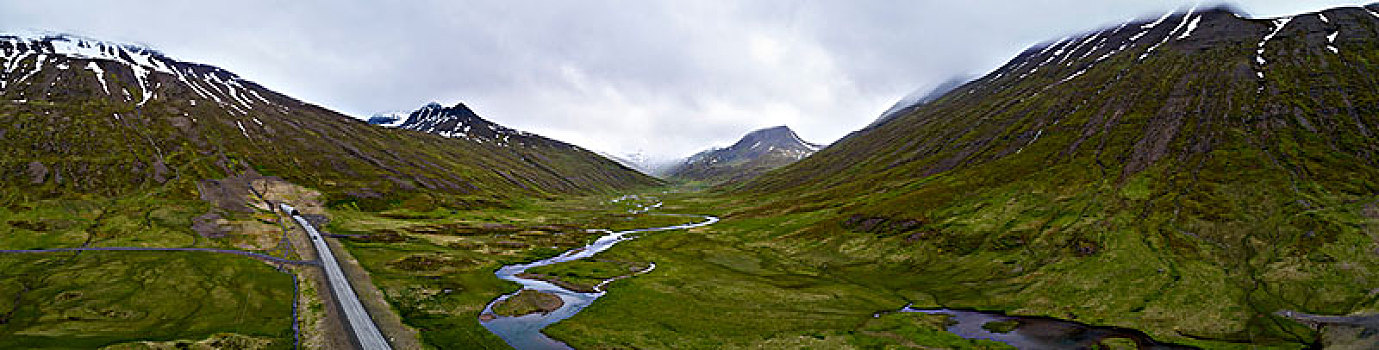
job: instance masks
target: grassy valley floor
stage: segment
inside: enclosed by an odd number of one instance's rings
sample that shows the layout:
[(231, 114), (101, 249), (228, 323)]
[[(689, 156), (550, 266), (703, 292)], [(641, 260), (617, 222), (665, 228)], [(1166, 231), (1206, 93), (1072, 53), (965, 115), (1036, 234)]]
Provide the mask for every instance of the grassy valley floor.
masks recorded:
[(262, 349), (293, 349), (292, 310), (293, 287), (291, 277), (259, 261), (238, 256), (198, 252), (83, 252), (79, 253), (0, 254), (0, 308), (0, 349), (90, 349), (110, 346), (119, 349), (155, 348), (159, 345), (222, 344), (216, 348)]
[[(655, 262), (656, 270), (610, 283), (608, 294), (583, 312), (548, 329), (547, 333), (580, 349), (619, 348), (868, 348), (913, 346), (984, 349), (1009, 348), (1002, 343), (965, 340), (943, 330), (949, 322), (941, 315), (875, 313), (898, 309), (911, 302), (921, 305), (939, 305), (933, 296), (912, 289), (889, 287), (897, 278), (882, 268), (872, 269), (877, 255), (860, 254), (852, 258), (789, 256), (807, 250), (790, 233), (817, 224), (828, 212), (810, 215), (728, 220), (705, 228), (649, 233), (592, 258), (531, 270), (571, 285), (588, 287), (606, 279), (642, 271)], [(418, 329), (426, 343), (437, 348), (508, 348), (478, 323), (478, 315), (489, 301), (518, 287), (493, 278), (493, 271), (502, 265), (539, 260), (582, 245), (601, 235), (585, 231), (596, 228), (625, 229), (663, 226), (696, 221), (688, 217), (627, 214), (637, 204), (609, 202), (610, 196), (550, 202), (531, 202), (506, 209), (463, 212), (393, 210), (389, 212), (335, 211), (330, 233), (359, 235), (344, 241), (408, 324)], [(745, 203), (698, 193), (656, 193), (668, 205), (656, 212), (716, 215), (743, 208)], [(800, 264), (813, 259), (836, 259), (834, 267)], [(864, 250), (873, 242), (857, 242), (856, 248)]]
[[(400, 204), (379, 213), (343, 205), (326, 209), (331, 221), (324, 226), (360, 264), (405, 324), (417, 330), (425, 347), (443, 349), (507, 349), (508, 345), (479, 325), (479, 315), (488, 302), (519, 287), (496, 278), (492, 272), (503, 265), (533, 261), (583, 246), (605, 233), (597, 229), (624, 230), (696, 222), (698, 218), (631, 213), (661, 200), (665, 205), (653, 212), (714, 215), (724, 219), (708, 227), (642, 234), (592, 258), (528, 271), (574, 286), (591, 288), (606, 279), (634, 274), (606, 285), (608, 294), (577, 315), (547, 328), (546, 333), (579, 349), (634, 348), (913, 348), (1001, 349), (1006, 344), (963, 339), (943, 330), (950, 322), (945, 316), (889, 312), (911, 304), (918, 308), (961, 308), (1050, 317), (1142, 330), (1158, 340), (1213, 349), (1303, 348), (1320, 340), (1323, 333), (1296, 322), (1262, 316), (1287, 307), (1325, 315), (1374, 309), (1375, 301), (1332, 272), (1300, 270), (1289, 273), (1275, 261), (1273, 273), (1261, 275), (1262, 287), (1251, 292), (1218, 261), (1171, 256), (1132, 235), (1107, 235), (1094, 255), (1051, 256), (1000, 243), (999, 236), (975, 249), (962, 249), (950, 239), (851, 228), (869, 225), (867, 220), (846, 219), (844, 202), (817, 201), (791, 208), (761, 207), (764, 199), (659, 187), (620, 201), (611, 196), (513, 202), (502, 208), (451, 210)], [(291, 347), (292, 278), (257, 260), (220, 254), (185, 252), (86, 252), (79, 254), (0, 255), (0, 348), (156, 348), (183, 345), (277, 349)], [(10, 246), (79, 246), (89, 239), (101, 246), (137, 244), (138, 237), (163, 240), (149, 245), (239, 248), (244, 244), (177, 233), (190, 223), (161, 218), (160, 203), (136, 201), (106, 215), (80, 215), (82, 202), (36, 205), (28, 210), (3, 212)], [(1312, 281), (1312, 298), (1301, 304), (1284, 304), (1304, 294), (1297, 281)], [(166, 232), (140, 237), (142, 227)], [(1344, 305), (1329, 313), (1315, 306)]]
[[(955, 252), (916, 239), (833, 230), (834, 236), (819, 236), (820, 227), (840, 227), (831, 208), (778, 215), (762, 215), (750, 199), (693, 194), (668, 197), (665, 212), (727, 214), (726, 220), (709, 227), (653, 235), (621, 244), (596, 258), (612, 261), (641, 261), (657, 263), (656, 272), (612, 283), (609, 294), (576, 316), (547, 329), (547, 333), (580, 349), (623, 348), (887, 348), (891, 347), (1000, 348), (1003, 344), (967, 341), (944, 331), (943, 316), (876, 314), (912, 304), (919, 308), (966, 308), (1067, 319), (1097, 325), (1108, 325), (1143, 330), (1158, 340), (1212, 349), (1304, 348), (1315, 341), (1320, 333), (1302, 324), (1261, 319), (1247, 308), (1260, 302), (1238, 290), (1237, 282), (1209, 263), (1166, 257), (1134, 242), (1120, 242), (1091, 257), (1042, 260), (1020, 250)], [(1276, 331), (1297, 336), (1292, 340), (1238, 332), (1269, 320)], [(1173, 259), (1172, 270), (1145, 264), (1144, 259)], [(1343, 287), (1344, 282), (1319, 284), (1320, 291)], [(1285, 288), (1272, 293), (1294, 293)], [(1366, 298), (1358, 308), (1374, 301)]]
[(332, 234), (351, 235), (341, 241), (368, 272), (387, 300), (401, 315), (404, 322), (418, 330), (425, 344), (444, 349), (507, 349), (508, 345), (480, 325), (479, 316), (489, 301), (518, 289), (517, 285), (495, 278), (493, 271), (504, 265), (539, 260), (588, 244), (603, 234), (602, 229), (617, 230), (665, 226), (694, 222), (697, 218), (630, 214), (629, 210), (654, 203), (647, 199), (612, 202), (613, 197), (589, 197), (564, 200), (520, 202), (509, 207), (466, 211), (399, 209), (381, 212), (372, 212), (344, 209), (333, 210), (327, 231)]

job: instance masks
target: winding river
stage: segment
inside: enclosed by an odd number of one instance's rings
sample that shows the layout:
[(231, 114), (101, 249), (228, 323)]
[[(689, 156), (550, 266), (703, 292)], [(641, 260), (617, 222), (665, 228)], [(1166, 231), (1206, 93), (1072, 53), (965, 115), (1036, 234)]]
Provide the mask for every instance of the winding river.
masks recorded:
[[(573, 349), (569, 346), (546, 335), (540, 331), (550, 325), (573, 316), (605, 294), (604, 286), (617, 278), (606, 281), (598, 286), (595, 293), (582, 293), (569, 290), (545, 281), (517, 277), (528, 269), (591, 257), (612, 247), (618, 243), (636, 238), (638, 233), (686, 229), (705, 226), (716, 223), (719, 219), (712, 216), (673, 214), (652, 214), (652, 215), (698, 217), (703, 218), (702, 222), (663, 227), (619, 231), (597, 230), (606, 234), (589, 245), (567, 251), (558, 256), (530, 263), (503, 266), (495, 272), (498, 278), (521, 284), (523, 288), (555, 294), (565, 302), (559, 309), (544, 314), (538, 313), (515, 317), (498, 316), (491, 311), (495, 304), (517, 294), (516, 292), (499, 297), (488, 304), (482, 314), (493, 319), (481, 320), (481, 324), (491, 332), (499, 336), (516, 349)], [(650, 268), (639, 273), (647, 273), (655, 268), (654, 262)], [(639, 207), (643, 212), (659, 205), (649, 207)]]

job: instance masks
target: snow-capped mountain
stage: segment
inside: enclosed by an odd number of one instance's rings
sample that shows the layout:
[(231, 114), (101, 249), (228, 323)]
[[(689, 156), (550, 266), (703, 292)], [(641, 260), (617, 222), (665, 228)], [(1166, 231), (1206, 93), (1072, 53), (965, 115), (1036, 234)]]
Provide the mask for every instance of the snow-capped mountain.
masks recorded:
[[(423, 192), (439, 196), (482, 193), (497, 197), (530, 194), (587, 193), (655, 183), (654, 179), (630, 171), (596, 155), (552, 140), (513, 142), (520, 145), (542, 144), (556, 147), (505, 148), (507, 132), (490, 134), (484, 142), (457, 142), (439, 137), (419, 137), (412, 132), (368, 126), (354, 118), (286, 96), (213, 66), (180, 61), (143, 46), (107, 42), (78, 36), (46, 34), (0, 34), (0, 145), (0, 185), (50, 185), (53, 193), (121, 193), (157, 186), (171, 186), (173, 195), (196, 193), (197, 181), (246, 172), (269, 173), (340, 198), (377, 198)], [(430, 119), (422, 118), (412, 124), (425, 129)]]
[[(1016, 270), (999, 263), (979, 268), (965, 262), (922, 268), (927, 271), (898, 277), (915, 286), (951, 276), (955, 267), (965, 275), (997, 275), (1009, 282), (977, 286), (985, 296), (966, 301), (978, 305), (1005, 305), (1012, 300), (1032, 301), (1036, 314), (1075, 319), (1115, 320), (1164, 340), (1209, 348), (1248, 347), (1328, 348), (1333, 344), (1375, 349), (1372, 334), (1337, 336), (1327, 326), (1309, 329), (1312, 320), (1279, 309), (1311, 308), (1338, 315), (1368, 315), (1371, 307), (1348, 302), (1374, 298), (1373, 279), (1351, 278), (1353, 271), (1379, 271), (1373, 250), (1379, 215), (1379, 53), (1379, 5), (1343, 7), (1273, 18), (1250, 18), (1228, 8), (1195, 9), (1136, 20), (1035, 45), (987, 75), (887, 123), (861, 131), (804, 160), (741, 185), (737, 197), (762, 199), (759, 209), (791, 211), (819, 202), (820, 222), (842, 224), (790, 234), (841, 243), (800, 251), (897, 252), (870, 259), (880, 266), (911, 258), (916, 251), (933, 252), (929, 262), (995, 258), (1039, 262)], [(1099, 305), (1134, 305), (1120, 308), (1067, 307), (1085, 297)], [(1165, 281), (1160, 286), (1131, 292), (1125, 286), (1147, 280)], [(895, 264), (896, 271), (914, 271), (908, 262)], [(1132, 271), (1137, 266), (1160, 263), (1165, 267)], [(1179, 275), (1172, 271), (1188, 264), (1193, 272)], [(1355, 254), (1322, 255), (1348, 248)], [(1336, 302), (1318, 307), (1320, 296)]]
[(385, 112), (372, 115), (366, 122), (371, 125), (375, 125), (385, 127), (395, 127), (399, 126), (404, 122), (410, 114), (409, 112), (397, 111), (393, 111), (391, 112)]
[(377, 125), (424, 132), (439, 135), (443, 137), (468, 141), (476, 143), (510, 147), (550, 146), (564, 148), (578, 148), (572, 145), (533, 134), (509, 128), (482, 118), (462, 102), (448, 108), (436, 102), (431, 102), (417, 110), (407, 114), (397, 113), (382, 113), (370, 118), (369, 123)]
[(784, 166), (804, 158), (823, 148), (824, 146), (807, 142), (786, 126), (779, 126), (750, 132), (730, 147), (712, 149), (693, 155), (668, 171), (668, 177), (691, 180), (724, 181), (747, 179), (769, 170)]
[[(195, 105), (198, 101), (215, 104), (240, 115), (247, 115), (249, 110), (257, 108), (270, 108), (281, 109), (285, 107), (260, 93), (260, 86), (216, 67), (176, 61), (155, 50), (143, 46), (107, 42), (66, 34), (38, 33), (0, 34), (0, 58), (4, 63), (0, 76), (0, 91), (6, 92), (27, 90), (41, 83), (55, 84), (57, 82), (40, 82), (34, 77), (46, 67), (67, 71), (85, 71), (100, 83), (101, 92), (110, 98), (134, 103), (140, 107), (175, 86), (193, 93), (197, 98), (187, 100), (188, 104)], [(121, 81), (129, 85), (129, 89), (122, 88)]]

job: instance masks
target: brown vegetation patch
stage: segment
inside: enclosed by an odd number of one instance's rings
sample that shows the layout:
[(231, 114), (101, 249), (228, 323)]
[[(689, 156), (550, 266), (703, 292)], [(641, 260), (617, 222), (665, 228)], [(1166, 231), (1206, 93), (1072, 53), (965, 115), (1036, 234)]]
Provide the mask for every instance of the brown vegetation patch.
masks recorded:
[(25, 221), (19, 220), (17, 221), (8, 221), (8, 224), (13, 227), (26, 230), (40, 232), (47, 231), (49, 228), (47, 224), (43, 222)]
[(441, 255), (427, 254), (423, 255), (413, 255), (398, 259), (387, 264), (392, 268), (404, 271), (414, 271), (412, 272), (425, 271), (432, 272), (437, 271), (459, 269), (474, 266), (475, 262), (469, 259), (449, 257)]
[(238, 334), (221, 333), (199, 341), (182, 340), (161, 342), (145, 342), (115, 345), (107, 348), (113, 350), (147, 349), (158, 350), (188, 349), (201, 350), (224, 349), (238, 349), (249, 350), (274, 348), (272, 340)]
[(350, 237), (350, 240), (359, 242), (378, 243), (396, 243), (408, 241), (408, 237), (395, 230), (387, 229), (374, 230), (370, 235), (354, 237)]
[(498, 247), (514, 249), (522, 249), (526, 248), (530, 246), (530, 244), (522, 242), (510, 241), (499, 241), (497, 242), (493, 242), (491, 245)]
[(918, 229), (923, 226), (924, 222), (918, 219), (902, 219), (879, 216), (868, 216), (856, 214), (851, 216), (840, 224), (843, 228), (851, 231), (887, 235), (902, 233), (912, 231)]
[(221, 215), (214, 213), (208, 213), (192, 218), (192, 230), (203, 237), (212, 238), (222, 238), (227, 236), (230, 232), (230, 228), (227, 221)]

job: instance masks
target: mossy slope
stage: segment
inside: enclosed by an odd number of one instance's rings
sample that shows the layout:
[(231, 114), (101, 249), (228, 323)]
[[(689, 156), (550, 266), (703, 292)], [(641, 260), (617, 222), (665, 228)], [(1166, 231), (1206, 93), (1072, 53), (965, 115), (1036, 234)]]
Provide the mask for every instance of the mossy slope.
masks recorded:
[(1143, 329), (1166, 340), (1192, 342), (1205, 340), (1286, 346), (1315, 342), (1314, 330), (1270, 314), (1284, 308), (1327, 314), (1379, 311), (1373, 291), (1379, 284), (1379, 179), (1379, 101), (1374, 78), (1379, 71), (1379, 18), (1370, 6), (1299, 15), (1289, 21), (1244, 19), (1222, 9), (1169, 16), (1155, 27), (1144, 21), (1032, 48), (998, 70), (890, 122), (855, 133), (811, 157), (740, 186), (721, 188), (727, 196), (759, 200), (732, 215), (738, 219), (817, 216), (812, 226), (789, 233), (797, 263), (811, 266), (869, 264), (843, 278), (893, 290), (923, 292), (942, 305), (999, 309)]

